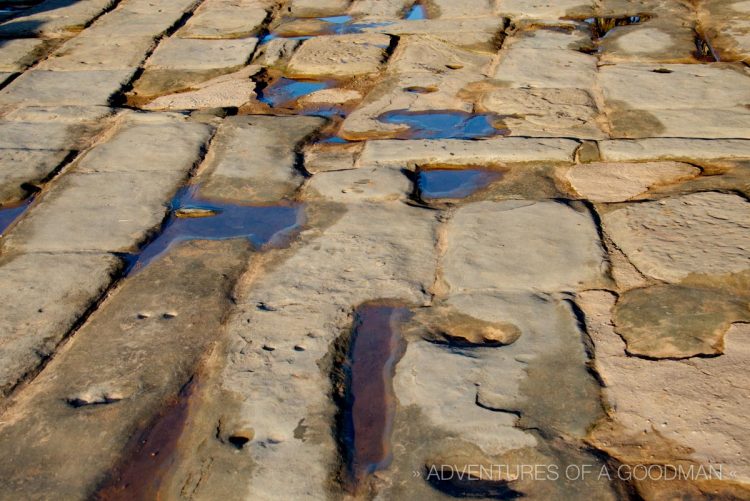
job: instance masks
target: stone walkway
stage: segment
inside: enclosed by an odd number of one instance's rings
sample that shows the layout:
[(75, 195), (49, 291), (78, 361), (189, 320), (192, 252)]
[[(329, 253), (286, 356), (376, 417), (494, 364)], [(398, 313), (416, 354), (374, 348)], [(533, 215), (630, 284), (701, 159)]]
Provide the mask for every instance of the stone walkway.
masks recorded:
[(0, 10), (0, 499), (448, 499), (456, 497), (554, 499), (750, 499), (750, 2), (743, 0), (425, 0), (30, 0), (4, 0)]

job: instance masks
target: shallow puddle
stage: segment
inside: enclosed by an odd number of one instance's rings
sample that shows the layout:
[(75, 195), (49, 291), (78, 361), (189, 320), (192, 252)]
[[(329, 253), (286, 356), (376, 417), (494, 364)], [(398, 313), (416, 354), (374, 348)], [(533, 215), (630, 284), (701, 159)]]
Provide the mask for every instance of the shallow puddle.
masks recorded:
[(258, 100), (272, 107), (280, 107), (286, 105), (290, 105), (299, 98), (317, 91), (332, 87), (333, 83), (328, 81), (310, 81), (290, 79), (282, 77), (275, 81), (258, 93)]
[(2, 235), (11, 224), (21, 216), (33, 201), (33, 197), (30, 197), (23, 202), (6, 207), (0, 207), (0, 235)]
[(420, 198), (424, 200), (441, 199), (445, 198), (458, 199), (467, 197), (502, 177), (502, 173), (485, 169), (430, 169), (419, 171), (417, 179), (417, 187)]
[(197, 194), (198, 186), (188, 186), (180, 190), (173, 199), (170, 205), (170, 213), (161, 233), (144, 247), (138, 254), (127, 256), (128, 265), (127, 272), (133, 272), (141, 269), (166, 252), (174, 243), (191, 240), (221, 240), (237, 238), (245, 238), (258, 248), (268, 244), (279, 244), (301, 225), (302, 213), (299, 205), (241, 205), (202, 199)]
[(342, 424), (342, 440), (347, 456), (347, 476), (351, 488), (356, 489), (367, 476), (388, 466), (392, 458), (390, 440), (396, 406), (396, 401), (392, 383), (396, 364), (404, 353), (405, 343), (400, 333), (400, 327), (411, 315), (407, 308), (368, 302), (357, 309), (344, 371), (346, 375), (346, 396)]
[(404, 18), (406, 20), (422, 20), (427, 19), (426, 10), (424, 6), (418, 3), (412, 6), (409, 10)]
[(500, 117), (494, 114), (473, 114), (461, 111), (422, 111), (416, 112), (401, 110), (395, 110), (381, 114), (378, 118), (382, 122), (394, 124), (402, 124), (409, 127), (408, 131), (395, 135), (403, 139), (474, 139), (509, 134), (508, 129), (495, 127)]

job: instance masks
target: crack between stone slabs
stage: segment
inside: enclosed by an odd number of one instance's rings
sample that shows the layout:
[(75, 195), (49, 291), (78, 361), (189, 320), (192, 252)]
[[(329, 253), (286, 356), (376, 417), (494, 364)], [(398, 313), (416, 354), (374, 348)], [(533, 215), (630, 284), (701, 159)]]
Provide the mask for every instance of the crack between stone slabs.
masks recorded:
[(194, 14), (197, 9), (206, 1), (204, 0), (198, 0), (187, 10), (168, 28), (155, 36), (152, 46), (144, 55), (138, 67), (131, 77), (129, 81), (123, 84), (119, 90), (111, 95), (108, 100), (109, 106), (116, 108), (140, 110), (140, 108), (130, 106), (126, 106), (127, 100), (126, 94), (133, 89), (133, 85), (142, 75), (145, 69), (145, 65), (161, 43), (162, 41), (171, 36), (178, 30), (183, 27)]
[[(33, 185), (36, 189), (33, 194), (35, 199), (23, 212), (4, 232), (3, 237), (9, 233), (25, 216), (32, 208), (39, 204), (49, 190), (52, 183), (58, 178), (70, 170), (97, 144), (105, 138), (109, 138), (117, 127), (117, 122), (113, 119), (113, 115), (109, 115), (101, 120), (112, 120), (106, 127), (90, 138), (84, 146), (78, 149), (73, 150), (44, 178), (39, 182), (40, 186)], [(3, 242), (4, 238), (0, 238), (0, 257), (4, 255), (3, 248)]]
[[(0, 405), (0, 416), (12, 405), (16, 396), (38, 376), (64, 347), (86, 323), (93, 313), (97, 311), (109, 296), (115, 292), (127, 277), (127, 267), (125, 261), (121, 259), (119, 265), (110, 277), (110, 283), (104, 286), (102, 293), (97, 296), (48, 354), (37, 353), (40, 357), (40, 362), (34, 367), (21, 376), (18, 381), (13, 384), (3, 392), (5, 399)], [(214, 128), (211, 136), (202, 147), (198, 157), (186, 176), (185, 183), (193, 178), (203, 161), (216, 134), (216, 129)], [(169, 216), (168, 213), (157, 229), (152, 229), (142, 242), (136, 244), (139, 249), (146, 245), (161, 232)], [(117, 252), (105, 252), (99, 251), (100, 254), (111, 254), (119, 257)], [(52, 251), (48, 254), (57, 254)]]

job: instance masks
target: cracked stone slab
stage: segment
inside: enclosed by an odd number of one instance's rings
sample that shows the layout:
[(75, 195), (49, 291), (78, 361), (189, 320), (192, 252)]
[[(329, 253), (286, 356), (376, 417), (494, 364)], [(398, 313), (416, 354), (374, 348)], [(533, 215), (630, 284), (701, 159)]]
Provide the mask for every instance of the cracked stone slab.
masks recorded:
[(273, 202), (289, 196), (302, 184), (303, 178), (297, 167), (296, 148), (300, 142), (324, 124), (324, 120), (317, 117), (236, 116), (224, 120), (217, 133), (207, 160), (200, 194), (206, 198), (231, 199), (260, 203)]
[(692, 273), (705, 274), (722, 274), (739, 272), (750, 268), (750, 256), (747, 251), (750, 247), (750, 203), (737, 195), (712, 192), (703, 192), (663, 200), (632, 205), (605, 214), (601, 217), (605, 231), (639, 271), (650, 277), (669, 282), (678, 282)]
[[(603, 291), (589, 291), (580, 294), (576, 301), (585, 313), (587, 329), (594, 343), (596, 369), (606, 384), (604, 393), (612, 410), (612, 417), (621, 429), (606, 445), (594, 440), (595, 445), (605, 445), (608, 452), (623, 461), (648, 464), (654, 452), (665, 463), (678, 464), (682, 459), (697, 464), (721, 464), (725, 470), (736, 471), (738, 482), (750, 482), (750, 463), (744, 453), (750, 446), (744, 427), (746, 420), (746, 400), (738, 389), (747, 386), (747, 372), (745, 368), (750, 361), (750, 333), (747, 325), (736, 324), (726, 335), (724, 354), (720, 357), (654, 361), (628, 356), (625, 352), (625, 344), (612, 329), (611, 312), (615, 299), (613, 294)], [(674, 444), (677, 455), (670, 456), (670, 449), (649, 441), (658, 435)]]
[[(91, 316), (70, 342), (24, 390), (5, 413), (0, 429), (0, 445), (5, 453), (0, 461), (0, 490), (4, 496), (19, 497), (82, 499), (92, 498), (104, 479), (111, 474), (137, 436), (172, 402), (179, 398), (181, 389), (197, 375), (200, 361), (210, 353), (221, 332), (221, 324), (231, 305), (229, 298), (236, 280), (251, 257), (248, 244), (240, 240), (228, 242), (193, 242), (185, 244), (122, 283)], [(105, 399), (102, 404), (90, 395), (103, 395)], [(50, 473), (42, 478), (38, 475), (39, 467)], [(38, 440), (40, 430), (44, 430), (44, 440)]]
[(415, 165), (428, 164), (472, 165), (534, 162), (571, 163), (579, 142), (567, 139), (497, 138), (478, 141), (462, 140), (389, 140), (367, 141), (358, 162), (359, 166), (399, 167), (413, 169)]
[(376, 34), (356, 34), (348, 35), (317, 36), (307, 40), (294, 52), (285, 70), (286, 75), (293, 78), (306, 78), (327, 77), (344, 78), (377, 73), (390, 43), (390, 36)]
[[(354, 307), (364, 302), (380, 298), (390, 298), (412, 304), (423, 304), (427, 299), (426, 290), (434, 280), (436, 219), (433, 212), (396, 202), (371, 204), (348, 204), (346, 209), (333, 207), (308, 216), (324, 226), (313, 225), (289, 251), (282, 251), (269, 272), (240, 285), (237, 312), (228, 324), (233, 347), (223, 378), (223, 388), (251, 397), (243, 402), (236, 419), (253, 423), (256, 438), (245, 447), (252, 458), (265, 467), (251, 470), (240, 482), (260, 498), (327, 496), (330, 475), (338, 465), (336, 447), (330, 428), (335, 410), (329, 396), (331, 391), (329, 375), (319, 365), (327, 359), (333, 344), (351, 325)], [(307, 475), (290, 479), (282, 470), (304, 466)], [(294, 433), (302, 421), (305, 426), (305, 435), (316, 440), (297, 440)]]
[(0, 105), (45, 106), (76, 105), (82, 106), (108, 105), (111, 96), (121, 90), (131, 79), (137, 68), (133, 67), (124, 70), (60, 71), (32, 70), (25, 73), (0, 92)]
[(367, 20), (402, 19), (403, 15), (413, 3), (411, 0), (353, 0), (349, 9), (348, 14), (356, 17), (363, 17)]
[(435, 14), (434, 18), (439, 19), (462, 18), (471, 18), (494, 17), (494, 0), (465, 0), (460, 2), (456, 2), (452, 0), (431, 0), (428, 9)]
[(700, 174), (700, 169), (691, 165), (677, 162), (611, 163), (601, 163), (597, 162), (572, 166), (565, 174), (565, 181), (570, 184), (576, 194), (591, 201), (605, 203), (626, 201), (645, 193), (652, 187), (663, 185), (673, 184), (693, 178)]
[(120, 263), (116, 257), (108, 254), (23, 254), (4, 259), (0, 267), (0, 331), (0, 394), (4, 395), (27, 374), (32, 372), (41, 364), (44, 357), (51, 355), (74, 324), (107, 288)]
[(578, 211), (561, 203), (514, 200), (502, 202), (480, 202), (467, 205), (457, 209), (446, 228), (446, 249), (443, 264), (443, 275), (448, 286), (454, 291), (488, 290), (520, 290), (559, 291), (573, 290), (601, 282), (605, 266), (603, 251), (592, 216), (584, 210)]
[(521, 24), (522, 29), (505, 40), (503, 46), (510, 49), (577, 50), (593, 48), (591, 37), (590, 27), (583, 23), (576, 23), (564, 24), (556, 23), (549, 25), (543, 23), (531, 22), (528, 30), (523, 28), (526, 24)]

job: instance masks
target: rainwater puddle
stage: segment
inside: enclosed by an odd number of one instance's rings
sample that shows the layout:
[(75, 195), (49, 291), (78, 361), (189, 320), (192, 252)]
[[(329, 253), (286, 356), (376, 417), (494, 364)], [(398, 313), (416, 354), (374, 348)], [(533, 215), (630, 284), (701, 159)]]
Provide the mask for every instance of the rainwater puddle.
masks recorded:
[(4, 234), (5, 230), (16, 220), (20, 217), (31, 204), (33, 201), (33, 197), (30, 197), (22, 202), (6, 207), (0, 207), (0, 235)]
[(272, 83), (260, 91), (258, 99), (272, 107), (279, 107), (285, 105), (289, 105), (298, 99), (313, 92), (331, 87), (334, 83), (327, 81), (308, 81), (291, 79), (282, 77)]
[(298, 228), (302, 219), (302, 213), (299, 205), (241, 205), (202, 199), (197, 194), (198, 186), (188, 186), (180, 190), (171, 201), (169, 215), (161, 233), (144, 247), (138, 254), (125, 256), (128, 262), (127, 273), (138, 271), (163, 254), (175, 243), (191, 240), (223, 240), (237, 238), (245, 238), (258, 248), (268, 244), (277, 245)]
[(458, 199), (467, 197), (502, 177), (502, 173), (485, 169), (431, 169), (419, 171), (417, 181), (417, 186), (420, 198), (424, 200), (441, 199), (445, 198)]
[(403, 139), (472, 139), (488, 137), (499, 135), (507, 135), (509, 131), (503, 128), (496, 128), (493, 124), (499, 121), (499, 116), (492, 114), (475, 114), (459, 111), (431, 111), (415, 112), (400, 110), (394, 110), (383, 114), (378, 117), (379, 120), (386, 123), (407, 125), (410, 129), (396, 136)]
[(367, 476), (388, 466), (392, 458), (390, 440), (396, 403), (392, 382), (396, 365), (405, 350), (405, 343), (400, 334), (400, 325), (412, 316), (407, 308), (377, 303), (366, 303), (357, 309), (347, 357), (344, 367), (346, 378), (346, 397), (343, 411), (342, 440), (347, 456), (348, 480), (355, 490)]
[(426, 10), (424, 6), (418, 3), (412, 6), (409, 10), (404, 18), (406, 20), (422, 20), (427, 19)]

